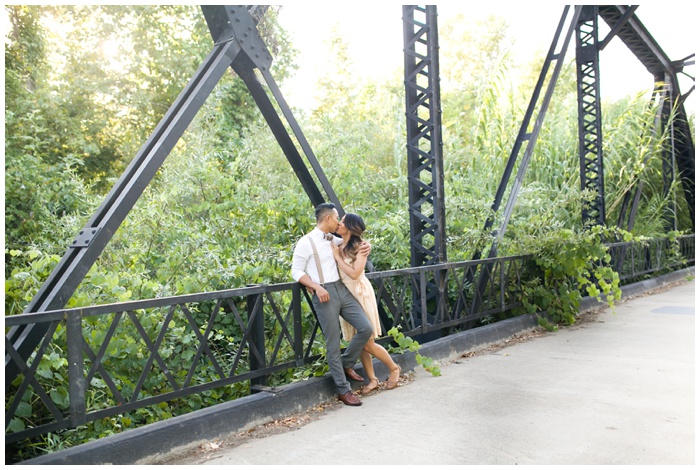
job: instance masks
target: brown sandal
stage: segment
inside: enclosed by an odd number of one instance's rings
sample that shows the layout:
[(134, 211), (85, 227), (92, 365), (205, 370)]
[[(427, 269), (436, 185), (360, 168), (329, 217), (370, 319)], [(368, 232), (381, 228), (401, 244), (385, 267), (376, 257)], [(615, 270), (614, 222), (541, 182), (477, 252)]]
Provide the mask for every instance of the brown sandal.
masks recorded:
[(379, 382), (378, 378), (375, 377), (370, 379), (368, 384), (363, 386), (360, 391), (361, 394), (366, 394), (378, 388), (379, 386)]
[[(401, 375), (401, 367), (397, 365), (397, 369), (394, 371), (391, 371), (390, 374), (388, 381), (387, 379), (387, 384), (386, 389), (389, 390), (396, 388), (398, 385), (399, 379)], [(395, 371), (396, 373), (396, 377), (394, 379), (393, 376)]]

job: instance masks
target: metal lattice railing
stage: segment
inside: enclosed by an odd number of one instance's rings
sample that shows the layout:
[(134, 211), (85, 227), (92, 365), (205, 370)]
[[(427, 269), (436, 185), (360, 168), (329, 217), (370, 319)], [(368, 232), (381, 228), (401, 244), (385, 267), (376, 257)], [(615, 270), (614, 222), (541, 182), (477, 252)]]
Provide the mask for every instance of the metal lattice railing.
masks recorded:
[[(189, 400), (197, 394), (217, 389), (222, 401), (243, 396), (266, 384), (266, 378), (312, 364), (320, 358), (323, 350), (323, 339), (307, 292), (296, 283), (256, 286), (217, 292), (12, 316), (5, 318), (6, 327), (39, 323), (46, 326), (46, 331), (33, 354), (25, 362), (6, 337), (5, 353), (21, 371), (16, 380), (6, 386), (6, 444), (63, 429), (74, 428), (96, 420), (179, 399)], [(366, 274), (376, 288), (385, 333), (394, 326), (400, 326), (406, 335), (411, 336), (448, 327), (458, 327), (472, 320), (516, 308), (523, 257), (446, 264)], [(473, 285), (464, 285), (464, 272), (474, 264), (491, 262), (492, 279), (484, 293), (476, 293)], [(428, 299), (426, 286), (437, 276), (445, 277), (447, 290), (440, 300)], [(477, 314), (468, 316), (468, 309), (454, 309), (459, 298), (466, 306), (477, 297), (482, 304)], [(420, 293), (418, 309), (414, 308), (413, 287)], [(416, 322), (416, 311), (420, 312), (421, 321)]]
[(694, 235), (679, 236), (674, 242), (668, 239), (652, 239), (642, 242), (624, 242), (608, 244), (608, 248), (612, 259), (611, 266), (619, 275), (622, 284), (627, 284), (655, 274), (659, 274), (670, 270), (679, 269), (689, 265), (694, 265), (695, 241)]
[[(5, 317), (6, 330), (14, 326), (40, 324), (47, 330), (26, 362), (6, 336), (5, 355), (21, 370), (16, 379), (6, 385), (6, 445), (60, 430), (74, 428), (109, 417), (128, 416), (139, 425), (137, 411), (179, 400), (192, 410), (212, 403), (201, 403), (201, 395), (215, 395), (219, 403), (254, 393), (269, 382), (284, 383), (301, 367), (307, 368), (321, 358), (324, 344), (308, 293), (297, 283), (254, 286), (215, 292)], [(531, 257), (519, 256), (440, 264), (366, 274), (375, 287), (384, 334), (395, 326), (408, 336), (465, 329), (513, 315), (522, 297), (525, 277), (534, 275), (528, 271)], [(613, 265), (624, 282), (694, 264), (694, 235), (677, 238), (673, 243), (666, 239), (637, 243), (616, 243), (609, 245)], [(441, 278), (444, 288), (438, 297), (429, 297), (429, 286)], [(487, 274), (487, 281), (480, 286), (469, 273), (478, 268)], [(392, 339), (384, 336), (377, 341), (387, 343)]]

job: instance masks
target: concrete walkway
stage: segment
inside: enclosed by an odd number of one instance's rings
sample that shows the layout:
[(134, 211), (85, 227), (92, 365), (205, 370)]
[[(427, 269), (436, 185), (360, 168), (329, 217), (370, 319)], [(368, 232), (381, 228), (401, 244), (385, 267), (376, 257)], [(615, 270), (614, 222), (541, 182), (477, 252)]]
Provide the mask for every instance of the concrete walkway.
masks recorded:
[(320, 464), (328, 465), (431, 464), (475, 465), (480, 464), (524, 465), (567, 464), (695, 464), (695, 283), (694, 279), (653, 295), (645, 295), (620, 303), (615, 310), (586, 315), (574, 326), (479, 355), (452, 358), (441, 363), (442, 376), (436, 378), (418, 369), (413, 380), (395, 390), (378, 392), (365, 397), (361, 407), (334, 406), (307, 425), (292, 431), (239, 442), (224, 440), (218, 450), (200, 451), (171, 464), (243, 465)]

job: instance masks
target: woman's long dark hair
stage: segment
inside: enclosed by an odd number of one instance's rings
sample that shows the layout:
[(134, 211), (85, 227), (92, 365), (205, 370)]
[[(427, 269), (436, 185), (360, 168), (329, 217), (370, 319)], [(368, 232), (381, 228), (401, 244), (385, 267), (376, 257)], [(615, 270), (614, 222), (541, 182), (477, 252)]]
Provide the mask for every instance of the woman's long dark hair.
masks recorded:
[(365, 223), (359, 215), (351, 213), (346, 213), (344, 217), (344, 225), (351, 235), (349, 240), (343, 251), (348, 256), (353, 259), (355, 259), (360, 245), (363, 240), (361, 237), (365, 230)]

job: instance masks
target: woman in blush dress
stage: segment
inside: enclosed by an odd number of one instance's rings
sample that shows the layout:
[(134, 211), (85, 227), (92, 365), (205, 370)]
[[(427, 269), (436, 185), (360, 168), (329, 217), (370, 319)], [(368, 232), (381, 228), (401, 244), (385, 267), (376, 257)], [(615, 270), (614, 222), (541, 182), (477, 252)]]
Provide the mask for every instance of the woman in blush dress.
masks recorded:
[[(365, 394), (379, 387), (379, 381), (375, 374), (372, 361), (372, 355), (386, 365), (390, 372), (386, 387), (388, 390), (396, 388), (401, 374), (401, 368), (393, 360), (384, 347), (373, 340), (381, 335), (381, 327), (376, 299), (372, 285), (364, 274), (367, 257), (358, 251), (365, 228), (364, 222), (359, 215), (348, 213), (343, 216), (338, 226), (336, 233), (343, 238), (342, 244), (338, 246), (331, 244), (339, 268), (340, 278), (363, 308), (374, 330), (374, 335), (366, 344), (360, 356), (361, 361), (369, 379), (369, 383), (361, 388), (361, 393)], [(349, 341), (355, 334), (355, 329), (341, 318), (341, 327), (344, 340)]]

